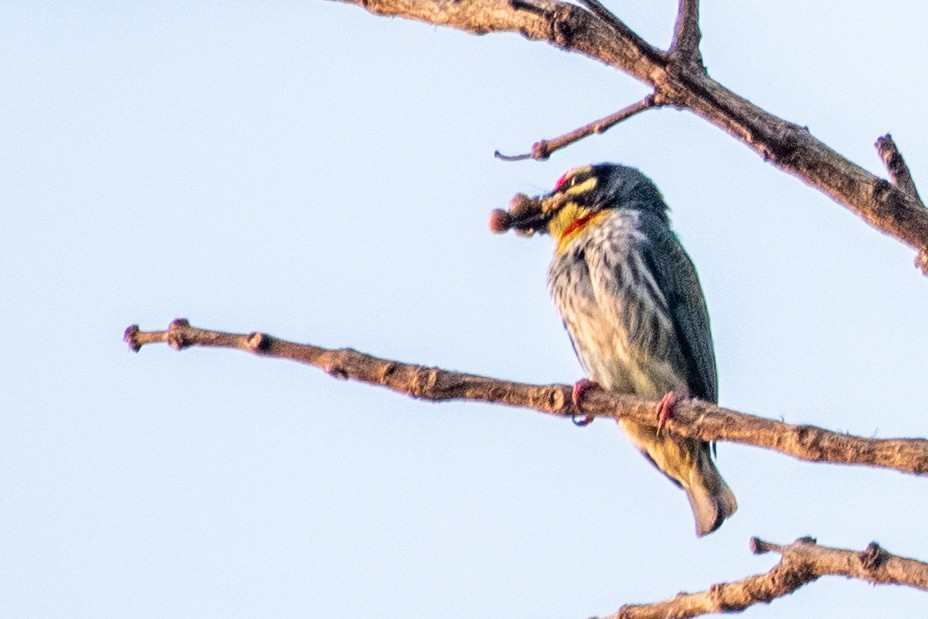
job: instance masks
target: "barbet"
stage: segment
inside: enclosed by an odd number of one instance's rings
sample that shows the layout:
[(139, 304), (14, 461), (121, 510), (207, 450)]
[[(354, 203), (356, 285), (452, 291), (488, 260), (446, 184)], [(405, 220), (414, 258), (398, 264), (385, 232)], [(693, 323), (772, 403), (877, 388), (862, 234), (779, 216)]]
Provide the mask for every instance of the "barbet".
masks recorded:
[[(533, 199), (520, 194), (514, 198), (509, 211), (493, 211), (490, 226), (497, 233), (512, 228), (522, 233), (547, 232), (557, 242), (548, 273), (549, 288), (578, 358), (591, 380), (608, 390), (662, 401), (657, 411), (662, 424), (672, 413), (674, 402), (683, 396), (717, 403), (717, 372), (707, 310), (695, 268), (668, 224), (668, 208), (655, 184), (635, 168), (611, 164), (600, 164), (573, 169), (562, 176), (551, 193)], [(644, 456), (687, 494), (695, 519), (697, 535), (702, 536), (715, 530), (737, 510), (736, 499), (713, 463), (710, 443), (693, 438), (674, 436), (658, 427), (620, 420), (621, 427)], [(580, 399), (589, 381), (579, 381), (573, 392), (575, 400)]]

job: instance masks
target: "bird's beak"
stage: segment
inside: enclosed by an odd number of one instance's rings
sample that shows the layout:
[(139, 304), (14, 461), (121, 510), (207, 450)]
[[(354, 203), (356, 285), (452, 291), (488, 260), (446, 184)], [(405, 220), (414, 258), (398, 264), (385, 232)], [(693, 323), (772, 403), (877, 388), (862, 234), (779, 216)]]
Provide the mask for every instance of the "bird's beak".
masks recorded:
[(532, 197), (520, 193), (515, 195), (510, 202), (508, 212), (498, 209), (491, 212), (489, 226), (491, 231), (495, 233), (502, 233), (511, 229), (524, 236), (530, 236), (535, 233), (544, 233), (551, 218), (570, 198), (562, 193), (555, 193)]

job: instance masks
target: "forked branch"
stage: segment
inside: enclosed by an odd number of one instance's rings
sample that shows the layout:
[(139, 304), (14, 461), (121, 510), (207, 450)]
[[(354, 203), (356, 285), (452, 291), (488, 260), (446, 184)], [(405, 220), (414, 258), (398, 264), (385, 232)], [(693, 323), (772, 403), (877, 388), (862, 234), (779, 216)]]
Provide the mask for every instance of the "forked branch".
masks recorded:
[(781, 561), (767, 573), (753, 576), (738, 581), (715, 584), (705, 591), (697, 593), (681, 593), (670, 599), (649, 604), (624, 606), (608, 619), (664, 619), (670, 617), (681, 619), (722, 612), (740, 612), (757, 603), (768, 603), (777, 598), (789, 595), (801, 587), (823, 576), (832, 575), (859, 579), (875, 584), (893, 584), (928, 590), (928, 564), (912, 559), (891, 555), (874, 542), (861, 552), (819, 546), (813, 538), (801, 538), (788, 545), (779, 545), (752, 538), (751, 549), (756, 554), (775, 552), (781, 554)]
[(909, 169), (890, 134), (887, 134), (878, 138), (875, 144), (878, 153), (883, 161), (892, 182), (895, 185), (901, 190), (909, 194), (921, 203), (921, 199), (918, 193)]
[(698, 0), (681, 0), (671, 49), (667, 52), (649, 44), (596, 0), (581, 0), (582, 6), (556, 0), (470, 0), (461, 3), (442, 0), (340, 0), (379, 15), (398, 16), (481, 34), (492, 32), (517, 32), (530, 39), (544, 41), (566, 51), (580, 53), (620, 70), (651, 86), (662, 104), (689, 110), (735, 137), (769, 162), (831, 197), (873, 226), (918, 251), (917, 263), (928, 275), (928, 211), (914, 193), (878, 177), (845, 158), (814, 137), (806, 128), (774, 116), (711, 79), (699, 59)]
[[(566, 385), (530, 385), (378, 358), (350, 349), (332, 349), (290, 342), (261, 333), (239, 334), (205, 330), (190, 326), (186, 320), (177, 319), (164, 331), (141, 331), (135, 324), (126, 330), (124, 338), (132, 350), (137, 351), (146, 344), (167, 343), (178, 350), (193, 346), (234, 348), (265, 356), (288, 359), (315, 366), (337, 378), (354, 380), (383, 387), (417, 398), (435, 401), (460, 400), (491, 402), (530, 409), (560, 417), (592, 416), (630, 419), (642, 424), (657, 425), (655, 412), (657, 403), (626, 395), (614, 394), (595, 389), (587, 392), (579, 408), (571, 400), (571, 387)], [(666, 431), (710, 441), (729, 441), (770, 449), (807, 461), (862, 465), (892, 469), (911, 474), (928, 473), (928, 439), (871, 439), (833, 432), (810, 425), (795, 425), (725, 409), (700, 400), (687, 400), (676, 405), (674, 417), (667, 422)]]

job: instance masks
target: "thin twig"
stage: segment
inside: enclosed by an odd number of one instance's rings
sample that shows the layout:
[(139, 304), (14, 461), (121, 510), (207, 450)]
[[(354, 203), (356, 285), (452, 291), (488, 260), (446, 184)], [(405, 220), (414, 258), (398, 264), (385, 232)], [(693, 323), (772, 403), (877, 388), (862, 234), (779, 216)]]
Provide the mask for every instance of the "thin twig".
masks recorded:
[(873, 542), (862, 552), (820, 546), (812, 538), (801, 538), (788, 545), (778, 545), (752, 537), (751, 548), (756, 555), (774, 551), (782, 555), (779, 563), (767, 573), (749, 577), (738, 581), (714, 584), (705, 591), (697, 593), (681, 593), (670, 599), (649, 604), (623, 606), (609, 619), (663, 619), (669, 617), (681, 619), (722, 612), (740, 612), (755, 604), (768, 603), (777, 598), (789, 595), (805, 585), (827, 575), (843, 576), (862, 580), (875, 584), (892, 584), (909, 586), (917, 589), (928, 590), (928, 563), (892, 555)]
[(555, 152), (579, 140), (594, 134), (601, 134), (617, 124), (647, 109), (659, 107), (663, 105), (655, 94), (651, 93), (640, 101), (630, 105), (610, 115), (555, 138), (548, 140), (543, 139), (533, 144), (531, 152), (519, 155), (503, 155), (498, 150), (493, 154), (496, 158), (506, 161), (516, 161), (529, 159), (542, 160), (546, 159)]
[[(164, 331), (144, 332), (134, 325), (126, 330), (124, 338), (132, 350), (137, 351), (146, 344), (167, 343), (178, 350), (192, 346), (228, 347), (272, 357), (289, 359), (318, 367), (336, 378), (349, 379), (380, 386), (417, 398), (435, 401), (466, 400), (497, 403), (530, 409), (562, 417), (589, 416), (629, 419), (642, 424), (657, 426), (656, 402), (594, 389), (587, 391), (579, 408), (572, 403), (571, 387), (566, 385), (531, 385), (377, 358), (351, 349), (331, 349), (285, 341), (262, 333), (238, 334), (198, 329), (178, 318)], [(778, 451), (801, 460), (874, 466), (915, 474), (928, 473), (928, 439), (870, 439), (832, 432), (813, 426), (795, 425), (729, 410), (698, 400), (685, 400), (676, 405), (674, 417), (667, 422), (666, 431), (710, 441), (730, 441)]]

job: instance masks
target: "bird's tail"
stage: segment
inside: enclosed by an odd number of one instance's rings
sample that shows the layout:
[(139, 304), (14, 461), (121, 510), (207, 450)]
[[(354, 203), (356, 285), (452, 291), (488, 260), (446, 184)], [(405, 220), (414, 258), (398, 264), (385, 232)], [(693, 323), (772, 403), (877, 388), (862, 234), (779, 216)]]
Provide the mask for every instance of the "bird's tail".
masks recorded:
[(726, 518), (730, 517), (737, 509), (737, 502), (735, 496), (723, 479), (711, 458), (710, 451), (707, 444), (703, 443), (705, 449), (700, 449), (695, 464), (687, 479), (680, 480), (689, 500), (695, 518), (697, 535), (701, 537), (716, 530)]
[(667, 434), (657, 435), (655, 428), (620, 419), (619, 424), (643, 455), (673, 482), (685, 490), (695, 518), (697, 535), (701, 537), (715, 530), (737, 510), (737, 502), (734, 495), (722, 478), (712, 459), (710, 444), (693, 438), (677, 437)]

